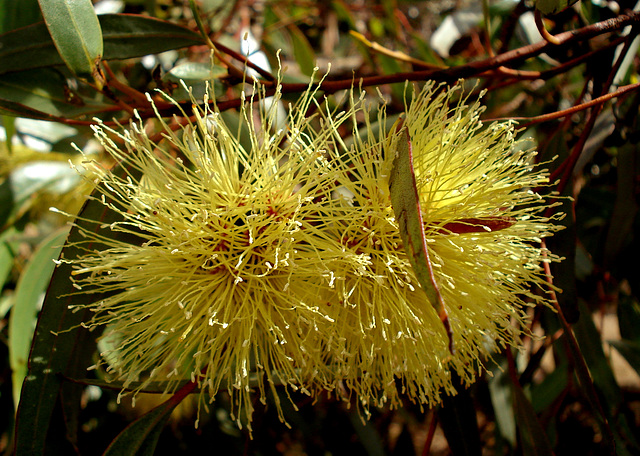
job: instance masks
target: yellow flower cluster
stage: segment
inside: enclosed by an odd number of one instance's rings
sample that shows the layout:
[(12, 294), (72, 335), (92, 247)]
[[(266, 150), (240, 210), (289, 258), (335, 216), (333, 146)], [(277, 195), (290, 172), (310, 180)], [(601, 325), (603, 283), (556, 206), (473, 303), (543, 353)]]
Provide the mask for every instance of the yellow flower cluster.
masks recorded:
[[(104, 248), (75, 259), (74, 281), (82, 293), (103, 293), (108, 297), (84, 306), (96, 312), (88, 327), (104, 326), (102, 365), (126, 389), (141, 390), (159, 381), (169, 393), (187, 378), (199, 383), (201, 404), (211, 403), (219, 392), (228, 392), (238, 423), (250, 423), (256, 397), (264, 403), (267, 392), (279, 385), (314, 396), (326, 390), (346, 399), (355, 396), (365, 411), (371, 405), (399, 405), (402, 396), (426, 405), (437, 403), (442, 392), (454, 393), (450, 378), (452, 370), (469, 383), (495, 348), (517, 342), (526, 305), (541, 301), (529, 288), (543, 283), (540, 263), (554, 258), (538, 244), (555, 228), (539, 214), (547, 203), (532, 190), (546, 184), (548, 175), (532, 166), (533, 153), (517, 150), (512, 124), (481, 125), (479, 103), (450, 105), (459, 88), (427, 87), (414, 95), (403, 122), (412, 141), (416, 178), (434, 276), (441, 290), (452, 327), (455, 351), (449, 351), (447, 332), (417, 280), (405, 250), (391, 203), (389, 181), (400, 132), (385, 133), (385, 112), (379, 113), (380, 133), (377, 138), (369, 124), (364, 140), (354, 131), (354, 145), (347, 146), (339, 131), (362, 109), (362, 100), (355, 100), (350, 112), (324, 112), (312, 86), (289, 111), (285, 129), (277, 129), (279, 90), (269, 105), (248, 100), (240, 110), (241, 125), (234, 132), (209, 100), (184, 115), (189, 124), (175, 131), (157, 115), (165, 139), (154, 144), (145, 132), (142, 120), (121, 133), (100, 125), (94, 131), (110, 155), (129, 169), (125, 176), (103, 170), (98, 162), (88, 159), (85, 166), (101, 177), (104, 202), (122, 218), (96, 233), (86, 232), (87, 245), (98, 241)], [(110, 139), (115, 134), (124, 147)], [(312, 107), (317, 115), (306, 116)]]

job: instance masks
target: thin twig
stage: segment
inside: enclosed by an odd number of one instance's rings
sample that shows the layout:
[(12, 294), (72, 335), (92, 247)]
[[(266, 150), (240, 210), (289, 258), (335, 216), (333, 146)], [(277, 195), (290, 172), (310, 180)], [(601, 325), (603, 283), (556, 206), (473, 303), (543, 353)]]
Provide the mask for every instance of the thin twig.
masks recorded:
[[(331, 94), (343, 90), (349, 90), (354, 84), (363, 87), (368, 87), (407, 81), (422, 81), (431, 80), (445, 82), (454, 82), (463, 78), (476, 77), (488, 71), (497, 69), (502, 66), (512, 66), (543, 53), (553, 46), (544, 40), (487, 59), (445, 69), (425, 70), (398, 73), (387, 75), (363, 77), (355, 81), (351, 78), (339, 80), (324, 80), (319, 88), (327, 94)], [(640, 23), (640, 13), (635, 12), (586, 26), (577, 30), (565, 32), (556, 35), (562, 46), (618, 30), (626, 26)], [(281, 93), (301, 93), (308, 89), (308, 83), (282, 83)], [(241, 97), (223, 102), (217, 101), (218, 108), (222, 111), (240, 106), (243, 101)], [(270, 96), (275, 93), (275, 88), (268, 88), (265, 95)], [(170, 109), (162, 115), (169, 115), (174, 111)], [(142, 117), (151, 113), (141, 113)], [(190, 101), (185, 103), (190, 105)]]

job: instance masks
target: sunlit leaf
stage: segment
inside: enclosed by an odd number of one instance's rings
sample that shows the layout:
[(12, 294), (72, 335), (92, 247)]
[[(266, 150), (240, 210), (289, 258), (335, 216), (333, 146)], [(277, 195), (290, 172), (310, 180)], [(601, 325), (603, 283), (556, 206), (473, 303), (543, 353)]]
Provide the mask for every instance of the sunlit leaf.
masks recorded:
[(103, 43), (101, 27), (94, 9), (91, 0), (39, 0), (43, 18), (58, 52), (69, 69), (79, 76), (98, 81), (98, 65), (103, 55)]
[(77, 175), (64, 163), (39, 161), (35, 161), (15, 169), (0, 185), (0, 228), (11, 223), (29, 209), (39, 191), (51, 189), (67, 179), (77, 179)]
[(15, 292), (15, 302), (9, 320), (9, 352), (13, 386), (14, 404), (18, 405), (22, 384), (27, 372), (27, 363), (38, 312), (55, 266), (53, 260), (57, 259), (68, 234), (68, 228), (64, 228), (52, 234), (43, 241), (33, 255), (25, 269), (20, 276)]
[[(17, 231), (14, 226), (5, 230), (0, 233), (0, 291), (2, 290), (11, 272), (13, 265), (14, 256), (16, 255), (15, 245), (13, 245), (12, 238), (16, 237)], [(0, 198), (0, 205), (5, 204)], [(3, 317), (0, 313), (0, 318), (4, 318)]]
[(634, 370), (640, 375), (640, 342), (635, 341), (623, 340), (608, 341), (625, 359)]

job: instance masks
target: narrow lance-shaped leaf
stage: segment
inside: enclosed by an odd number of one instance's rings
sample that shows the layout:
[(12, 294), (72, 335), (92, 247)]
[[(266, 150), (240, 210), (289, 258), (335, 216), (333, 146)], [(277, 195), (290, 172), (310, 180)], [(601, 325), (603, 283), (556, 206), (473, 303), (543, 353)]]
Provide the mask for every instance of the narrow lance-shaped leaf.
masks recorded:
[[(53, 416), (55, 405), (65, 378), (81, 378), (85, 376), (87, 368), (90, 364), (90, 358), (87, 354), (95, 347), (95, 338), (99, 335), (81, 327), (80, 323), (90, 319), (91, 311), (72, 312), (69, 307), (85, 299), (82, 295), (74, 294), (75, 289), (70, 279), (72, 265), (62, 261), (55, 269), (38, 321), (29, 359), (29, 369), (21, 393), (20, 404), (16, 415), (15, 436), (15, 454), (43, 455), (47, 446), (48, 430), (53, 419), (59, 419)], [(113, 211), (108, 209), (96, 195), (100, 190), (96, 189), (81, 211), (68, 237), (67, 242), (61, 253), (61, 258), (72, 259), (80, 255), (82, 250), (77, 243), (85, 239), (82, 230), (97, 230), (101, 224), (114, 222), (118, 215)], [(119, 175), (133, 172), (120, 167), (113, 171)], [(98, 248), (94, 245), (85, 248)], [(61, 439), (65, 436), (53, 436)]]
[(158, 439), (164, 426), (175, 408), (187, 395), (193, 392), (197, 385), (195, 382), (188, 382), (166, 401), (134, 421), (121, 432), (111, 443), (102, 456), (119, 456), (124, 454), (128, 454), (142, 456), (153, 456)]
[(39, 0), (42, 13), (49, 32), (58, 51), (67, 66), (76, 74), (81, 77), (93, 79), (101, 87), (100, 72), (98, 66), (103, 54), (103, 41), (100, 23), (90, 0)]
[[(129, 14), (106, 14), (98, 16), (104, 43), (103, 60), (133, 58), (188, 46), (202, 44), (202, 38), (196, 33), (177, 24), (149, 17)], [(44, 23), (40, 22), (29, 26), (0, 35), (1, 46), (0, 51), (0, 74), (30, 69), (63, 64), (63, 61), (58, 53)]]
[(14, 403), (17, 407), (19, 399), (21, 387), (27, 371), (27, 362), (37, 315), (42, 299), (42, 295), (46, 290), (55, 266), (53, 262), (58, 257), (68, 233), (67, 228), (52, 233), (39, 247), (21, 275), (16, 288), (15, 303), (10, 316), (9, 325), (9, 337), (10, 361), (12, 373), (14, 399)]
[(528, 456), (532, 456), (553, 455), (553, 451), (546, 434), (536, 415), (532, 405), (519, 384), (513, 383), (513, 393), (514, 409), (516, 416), (518, 427), (518, 432), (521, 442), (523, 455)]
[(578, 1), (576, 0), (536, 0), (534, 3), (536, 9), (545, 15), (550, 14), (554, 14), (559, 12), (569, 7)]
[(449, 339), (449, 349), (453, 353), (453, 334), (444, 302), (434, 275), (424, 232), (424, 225), (414, 171), (411, 140), (408, 130), (404, 129), (395, 151), (395, 157), (389, 181), (392, 206), (398, 223), (405, 250), (419, 282), (444, 325)]

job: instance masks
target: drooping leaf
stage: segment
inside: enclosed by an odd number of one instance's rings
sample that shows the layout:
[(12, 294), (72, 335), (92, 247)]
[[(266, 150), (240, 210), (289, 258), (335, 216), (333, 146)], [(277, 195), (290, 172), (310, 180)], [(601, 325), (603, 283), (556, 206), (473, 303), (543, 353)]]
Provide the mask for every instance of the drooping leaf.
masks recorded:
[[(197, 33), (173, 23), (149, 17), (129, 14), (107, 14), (98, 16), (104, 43), (104, 60), (132, 58), (203, 43), (202, 39)], [(0, 74), (63, 64), (63, 60), (58, 53), (44, 22), (40, 22), (29, 26), (0, 35)]]
[(53, 233), (42, 242), (31, 258), (25, 269), (20, 276), (15, 292), (15, 303), (12, 309), (9, 321), (9, 352), (13, 386), (14, 404), (18, 405), (21, 387), (27, 372), (27, 362), (38, 311), (44, 294), (50, 281), (55, 264), (53, 260), (57, 259), (68, 234), (68, 227)]
[(569, 384), (569, 380), (568, 365), (565, 363), (558, 366), (551, 372), (547, 375), (541, 383), (533, 385), (531, 392), (531, 402), (535, 412), (540, 413), (549, 409), (553, 403), (559, 399)]
[(7, 150), (9, 154), (12, 154), (13, 148), (12, 140), (14, 136), (16, 131), (15, 124), (15, 118), (11, 116), (2, 115), (0, 119), (1, 124), (5, 127), (6, 138), (5, 145)]
[(81, 77), (98, 81), (97, 77), (99, 72), (98, 65), (103, 55), (103, 41), (101, 27), (94, 9), (91, 0), (39, 0), (41, 9), (45, 23), (58, 52), (69, 69), (76, 74)]
[[(18, 233), (14, 226), (9, 228), (0, 233), (0, 291), (2, 290), (11, 272), (15, 255), (15, 250), (12, 244), (12, 238)], [(4, 205), (4, 201), (0, 198), (0, 205)], [(4, 316), (0, 316), (1, 319)]]
[(14, 170), (0, 185), (0, 227), (10, 224), (30, 207), (37, 193), (55, 185), (61, 180), (78, 177), (66, 164), (52, 162), (33, 162)]
[(616, 268), (621, 252), (630, 245), (634, 230), (633, 226), (638, 207), (635, 195), (637, 191), (637, 177), (636, 162), (639, 156), (637, 144), (629, 143), (618, 148), (616, 169), (617, 173), (616, 194), (613, 211), (604, 245), (604, 260), (607, 270)]
[(100, 111), (111, 106), (110, 105), (83, 98), (72, 92), (67, 85), (65, 78), (58, 72), (52, 69), (42, 68), (22, 72), (0, 75), (0, 112), (6, 115), (35, 118), (45, 120), (55, 120), (62, 117), (71, 118)]
[(502, 437), (514, 448), (516, 444), (516, 422), (513, 404), (513, 397), (511, 389), (511, 382), (503, 361), (500, 366), (496, 365), (491, 369), (492, 375), (488, 379), (488, 385), (497, 426)]
[(384, 456), (385, 454), (383, 441), (377, 429), (368, 421), (363, 423), (359, 411), (351, 410), (348, 415), (350, 421), (353, 426), (355, 433), (358, 437), (366, 451), (366, 454), (370, 456)]
[(602, 339), (593, 321), (590, 313), (584, 303), (580, 303), (580, 312), (584, 314), (573, 328), (582, 353), (584, 357), (596, 388), (600, 391), (605, 402), (603, 405), (606, 409), (613, 409), (617, 407), (621, 398), (620, 388), (613, 374), (609, 361), (606, 356), (602, 347)]
[(12, 0), (0, 0), (0, 34), (40, 21), (42, 18), (37, 0), (22, 0), (18, 1)]
[(447, 396), (442, 397), (442, 404), (438, 410), (438, 414), (439, 422), (442, 427), (452, 453), (457, 456), (478, 456), (482, 454), (482, 449), (478, 427), (477, 417), (474, 403), (469, 390), (462, 385), (458, 376), (452, 372), (452, 383), (457, 392), (454, 396)]
[(613, 341), (608, 341), (609, 344), (616, 348), (616, 349), (625, 359), (634, 370), (640, 375), (640, 342), (627, 340), (617, 340)]
[[(560, 205), (556, 210), (567, 215), (556, 223), (564, 228), (547, 239), (547, 247), (554, 253), (564, 259), (560, 262), (551, 264), (551, 272), (554, 278), (554, 284), (563, 291), (557, 295), (562, 312), (569, 323), (574, 323), (578, 320), (580, 313), (578, 309), (578, 292), (576, 286), (576, 218), (571, 197), (571, 190), (568, 185), (559, 201)], [(569, 150), (564, 136), (558, 134), (553, 137), (545, 151), (544, 159), (549, 160), (554, 156), (559, 157), (550, 164), (552, 168), (558, 165), (569, 156)], [(558, 321), (553, 317), (554, 322)]]
[(534, 4), (536, 9), (545, 15), (550, 14), (554, 14), (559, 12), (569, 7), (577, 2), (579, 0), (535, 0)]
[(548, 440), (547, 436), (536, 415), (532, 405), (519, 384), (512, 384), (514, 395), (514, 408), (516, 417), (518, 433), (524, 456), (547, 456), (553, 454), (553, 450)]
[(435, 279), (424, 232), (424, 226), (413, 165), (412, 146), (408, 131), (404, 129), (401, 133), (398, 142), (392, 169), (389, 179), (390, 193), (392, 205), (399, 228), (404, 247), (417, 278), (429, 301), (436, 310), (445, 327), (449, 340), (449, 348), (453, 352), (453, 335), (444, 302)]
[[(70, 279), (72, 270), (70, 263), (62, 262), (54, 271), (37, 324), (29, 359), (29, 370), (22, 388), (20, 403), (16, 416), (15, 435), (15, 454), (43, 455), (48, 443), (47, 438), (65, 438), (59, 435), (49, 435), (48, 431), (52, 419), (56, 420), (65, 419), (54, 415), (54, 410), (63, 385), (65, 389), (65, 407), (70, 410), (79, 410), (79, 395), (77, 391), (82, 385), (66, 383), (63, 378), (82, 378), (86, 376), (86, 368), (92, 364), (90, 355), (95, 349), (95, 339), (100, 331), (90, 332), (80, 326), (81, 322), (90, 320), (92, 314), (88, 310), (73, 312), (69, 306), (86, 303), (86, 296), (72, 293), (77, 292)], [(79, 227), (89, 230), (98, 230), (100, 225), (114, 222), (118, 218), (115, 212), (107, 209), (103, 203), (94, 196), (100, 191), (96, 189), (81, 211), (78, 219), (72, 228), (61, 254), (61, 258), (72, 259), (77, 257), (83, 252), (77, 243), (85, 239)], [(118, 175), (124, 175), (126, 170), (117, 167), (113, 172)], [(94, 244), (85, 248), (100, 248)], [(92, 299), (100, 299), (99, 295), (93, 295)]]
[(193, 391), (196, 385), (194, 382), (189, 382), (168, 399), (168, 400), (137, 419), (124, 429), (112, 442), (102, 456), (120, 456), (125, 455), (150, 456), (154, 455), (158, 439), (173, 410), (189, 394)]
[(288, 28), (292, 43), (294, 56), (302, 73), (308, 76), (312, 76), (316, 62), (316, 58), (313, 49), (305, 35), (298, 27), (293, 25)]
[(630, 296), (624, 294), (620, 294), (617, 310), (620, 334), (623, 339), (640, 343), (640, 303)]

